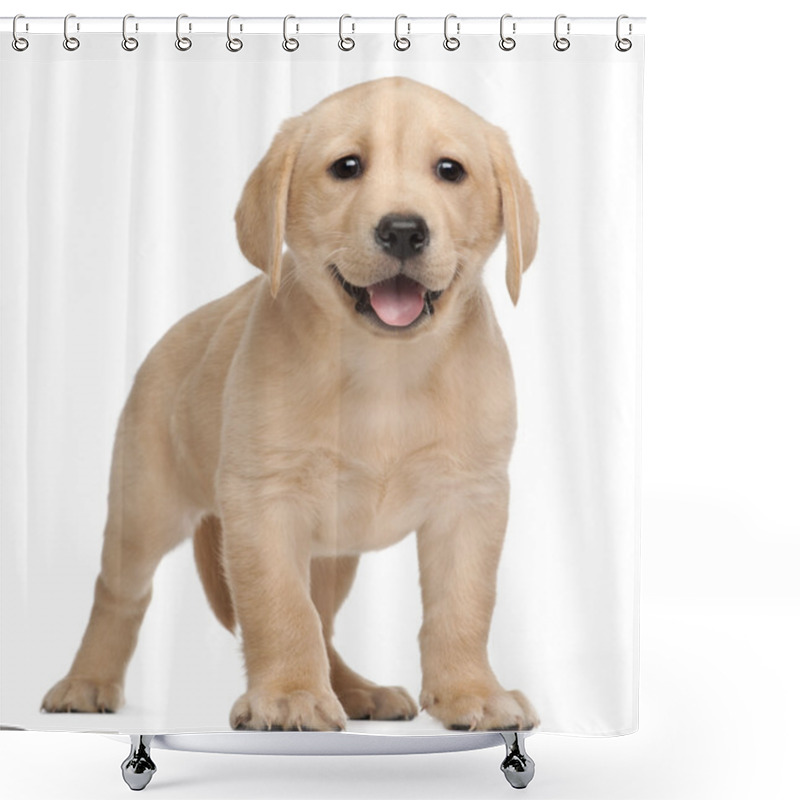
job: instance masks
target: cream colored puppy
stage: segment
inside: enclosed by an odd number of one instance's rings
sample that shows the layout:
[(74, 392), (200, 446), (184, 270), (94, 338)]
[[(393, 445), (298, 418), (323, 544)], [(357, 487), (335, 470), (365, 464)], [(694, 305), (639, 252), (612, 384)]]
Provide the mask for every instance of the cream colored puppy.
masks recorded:
[(529, 729), (539, 720), (522, 693), (503, 690), (488, 663), (487, 644), (508, 507), (508, 464), (517, 426), (511, 364), (480, 273), (504, 231), (507, 245), (507, 286), (514, 301), (536, 248), (538, 220), (529, 187), (520, 174), (505, 134), (447, 95), (411, 80), (390, 77), (345, 89), (284, 124), (245, 187), (236, 216), (240, 249), (264, 274), (182, 319), (158, 342), (142, 365), (122, 414), (115, 443), (101, 568), (89, 625), (68, 675), (42, 701), (45, 711), (114, 711), (123, 703), (123, 680), (150, 597), (153, 573), (164, 554), (192, 535), (201, 578), (216, 615), (229, 630), (240, 626), (248, 688), (232, 707), (232, 728), (341, 730), (347, 718), (410, 719), (418, 710), (403, 688), (377, 686), (349, 669), (331, 644), (334, 616), (352, 584), (360, 553), (391, 545), (416, 531), (424, 613), (421, 635), (422, 707), (452, 729)]

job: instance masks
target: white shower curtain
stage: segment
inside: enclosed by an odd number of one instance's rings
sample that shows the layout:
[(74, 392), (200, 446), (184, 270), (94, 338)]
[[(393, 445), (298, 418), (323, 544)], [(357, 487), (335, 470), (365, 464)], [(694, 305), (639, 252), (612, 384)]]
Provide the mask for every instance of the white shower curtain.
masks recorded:
[[(555, 49), (551, 23), (517, 20), (516, 47), (504, 52), (493, 26), (462, 20), (459, 48), (449, 53), (430, 23), (413, 25), (409, 50), (395, 49), (391, 19), (375, 34), (358, 27), (350, 52), (337, 48), (336, 20), (327, 20), (327, 33), (306, 33), (301, 19), (296, 52), (281, 48), (280, 20), (261, 24), (273, 33), (235, 32), (244, 43), (239, 53), (226, 49), (225, 20), (216, 20), (216, 33), (193, 31), (191, 49), (178, 51), (174, 32), (138, 32), (139, 48), (124, 51), (119, 34), (82, 31), (78, 50), (64, 49), (62, 34), (29, 32), (27, 49), (19, 51), (2, 35), (0, 352), (2, 601), (0, 627), (0, 708), (3, 724), (27, 729), (170, 732), (227, 730), (230, 707), (245, 688), (240, 644), (213, 618), (185, 541), (160, 564), (125, 686), (126, 704), (113, 715), (40, 713), (43, 694), (67, 672), (89, 618), (100, 559), (114, 431), (137, 369), (155, 343), (181, 317), (260, 274), (239, 251), (233, 216), (247, 178), (266, 151), (280, 124), (343, 88), (394, 74), (411, 78), (448, 94), (506, 133), (540, 213), (539, 248), (514, 307), (506, 291), (503, 241), (485, 266), (484, 279), (510, 353), (516, 386), (518, 427), (510, 468), (510, 516), (500, 565), (488, 656), (503, 687), (522, 690), (538, 710), (542, 731), (602, 736), (630, 732), (637, 728), (638, 655), (639, 393), (643, 36), (634, 34), (630, 51), (617, 49), (613, 20), (582, 35), (576, 22), (565, 51)], [(377, 683), (404, 686), (416, 700), (421, 688), (418, 636), (422, 615), (414, 535), (391, 547), (364, 555), (352, 590), (337, 620), (335, 645), (353, 667)], [(441, 723), (424, 713), (412, 722), (348, 721), (347, 730), (396, 733), (442, 731)]]

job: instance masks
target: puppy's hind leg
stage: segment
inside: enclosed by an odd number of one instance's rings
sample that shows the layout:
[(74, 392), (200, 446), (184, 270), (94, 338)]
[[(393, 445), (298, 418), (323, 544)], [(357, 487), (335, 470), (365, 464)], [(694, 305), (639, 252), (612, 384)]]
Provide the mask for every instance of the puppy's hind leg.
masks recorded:
[(407, 691), (401, 687), (386, 687), (377, 685), (358, 674), (345, 663), (333, 646), (332, 641), (335, 615), (349, 592), (354, 580), (358, 562), (357, 555), (313, 559), (311, 566), (311, 586), (312, 598), (320, 616), (331, 670), (331, 681), (333, 689), (350, 719), (397, 720), (413, 719), (419, 713), (416, 704)]
[(93, 605), (88, 625), (68, 675), (52, 687), (42, 701), (42, 710), (50, 712), (114, 712), (124, 703), (123, 688), (125, 671), (135, 648), (141, 623), (150, 600), (153, 574), (162, 557), (191, 532), (186, 510), (180, 506), (165, 467), (164, 444), (146, 436), (131, 436), (127, 441), (122, 426), (115, 447), (109, 496), (109, 512), (104, 534), (100, 573), (96, 581)]

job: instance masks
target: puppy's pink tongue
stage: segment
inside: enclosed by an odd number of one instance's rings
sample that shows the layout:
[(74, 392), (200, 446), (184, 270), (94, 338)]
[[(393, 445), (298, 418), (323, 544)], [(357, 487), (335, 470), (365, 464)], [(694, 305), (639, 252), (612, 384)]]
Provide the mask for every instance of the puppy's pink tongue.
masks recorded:
[(423, 311), (425, 289), (421, 284), (403, 275), (399, 275), (392, 278), (367, 287), (372, 308), (381, 320), (387, 325), (400, 327), (409, 325), (417, 319)]

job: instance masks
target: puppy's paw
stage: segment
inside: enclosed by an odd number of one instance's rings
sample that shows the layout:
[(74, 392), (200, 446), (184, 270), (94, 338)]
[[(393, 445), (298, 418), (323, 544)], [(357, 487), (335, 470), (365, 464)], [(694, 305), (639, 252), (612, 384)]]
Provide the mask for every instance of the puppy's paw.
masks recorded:
[(338, 731), (344, 730), (346, 721), (345, 713), (339, 701), (330, 689), (316, 692), (299, 690), (283, 694), (277, 694), (255, 689), (247, 692), (236, 701), (230, 715), (230, 726), (236, 730), (277, 730)]
[(122, 686), (118, 683), (102, 681), (90, 678), (76, 677), (68, 677), (61, 680), (49, 690), (42, 701), (41, 710), (52, 713), (64, 712), (109, 713), (117, 711), (124, 703)]
[(407, 691), (401, 687), (386, 687), (371, 685), (365, 682), (364, 686), (352, 687), (339, 691), (337, 695), (350, 719), (359, 720), (410, 720), (417, 716), (418, 710), (416, 704)]
[(524, 695), (518, 691), (506, 691), (499, 687), (478, 693), (461, 692), (457, 690), (437, 691), (423, 691), (421, 702), (423, 709), (439, 720), (448, 728), (454, 730), (529, 730), (538, 726), (540, 721), (536, 711)]

